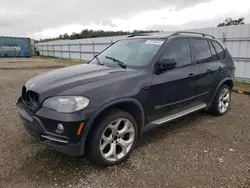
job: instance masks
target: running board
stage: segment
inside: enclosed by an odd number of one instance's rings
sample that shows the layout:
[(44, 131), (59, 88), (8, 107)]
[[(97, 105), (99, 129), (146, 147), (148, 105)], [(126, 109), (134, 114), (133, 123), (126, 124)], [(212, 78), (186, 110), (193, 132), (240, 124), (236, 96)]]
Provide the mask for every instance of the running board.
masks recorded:
[(150, 123), (154, 124), (159, 125), (173, 120), (186, 115), (199, 110), (206, 108), (208, 106), (204, 103), (199, 105), (198, 105), (194, 107), (188, 109), (181, 112), (179, 112), (175, 114), (159, 119), (152, 122)]

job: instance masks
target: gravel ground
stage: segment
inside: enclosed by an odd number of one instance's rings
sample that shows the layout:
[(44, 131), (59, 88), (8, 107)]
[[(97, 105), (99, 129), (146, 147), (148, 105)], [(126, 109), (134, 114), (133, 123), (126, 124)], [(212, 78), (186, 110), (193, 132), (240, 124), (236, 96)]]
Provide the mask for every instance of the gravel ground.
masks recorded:
[(1, 93), (0, 102), (0, 188), (59, 187), (186, 187), (200, 187), (204, 188), (209, 187), (239, 187), (246, 188), (250, 187), (250, 97), (245, 95), (233, 94), (232, 99), (232, 103), (230, 111), (224, 117), (215, 117), (204, 112), (198, 112), (156, 129), (144, 134), (138, 141), (137, 147), (126, 162), (118, 166), (102, 168), (98, 167), (93, 164), (85, 157), (72, 157), (50, 150), (37, 142), (27, 135), (23, 128), (18, 116), (15, 103), (20, 94), (23, 83), (28, 79), (36, 75), (54, 68), (66, 65), (60, 62), (36, 59), (2, 59), (0, 62), (0, 89)]

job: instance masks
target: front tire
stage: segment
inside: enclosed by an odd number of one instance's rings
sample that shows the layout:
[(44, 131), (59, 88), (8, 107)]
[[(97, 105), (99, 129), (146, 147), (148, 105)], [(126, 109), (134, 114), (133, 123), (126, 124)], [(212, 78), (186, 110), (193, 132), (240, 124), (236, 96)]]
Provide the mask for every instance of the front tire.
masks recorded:
[(95, 163), (99, 165), (106, 166), (118, 164), (122, 162), (129, 156), (137, 138), (138, 132), (138, 127), (136, 122), (132, 115), (124, 111), (117, 109), (113, 109), (102, 116), (97, 122), (95, 129), (92, 133), (90, 141), (88, 144), (88, 155), (91, 160)]
[(224, 84), (225, 85), (222, 85), (218, 91), (214, 100), (212, 104), (212, 105), (208, 111), (215, 115), (220, 116), (226, 114), (229, 108), (231, 100), (231, 90), (228, 85)]

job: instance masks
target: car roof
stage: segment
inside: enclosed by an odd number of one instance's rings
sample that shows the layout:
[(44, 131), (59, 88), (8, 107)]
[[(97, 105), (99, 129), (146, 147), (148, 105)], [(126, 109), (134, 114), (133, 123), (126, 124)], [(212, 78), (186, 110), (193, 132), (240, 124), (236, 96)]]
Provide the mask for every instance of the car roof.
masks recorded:
[(129, 36), (126, 38), (123, 39), (165, 39), (170, 36), (160, 35), (134, 35), (133, 36)]
[(126, 38), (124, 39), (166, 39), (170, 37), (186, 37), (208, 39), (212, 39), (216, 40), (214, 36), (208, 34), (195, 32), (179, 31), (178, 32), (174, 32), (169, 34), (163, 33), (161, 34), (160, 32), (158, 33), (134, 34), (130, 35)]

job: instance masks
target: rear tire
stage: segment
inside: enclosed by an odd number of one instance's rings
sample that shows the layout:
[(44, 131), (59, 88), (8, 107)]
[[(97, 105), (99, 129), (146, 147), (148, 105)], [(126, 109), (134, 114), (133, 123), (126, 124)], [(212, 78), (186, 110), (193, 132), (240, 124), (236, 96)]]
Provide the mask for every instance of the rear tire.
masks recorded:
[(87, 146), (87, 153), (91, 161), (99, 165), (104, 166), (108, 166), (118, 164), (126, 160), (135, 145), (136, 140), (138, 135), (138, 127), (136, 122), (132, 115), (127, 112), (117, 109), (112, 109), (104, 114), (97, 120), (95, 128), (91, 133), (91, 137)]
[(208, 111), (209, 112), (217, 116), (221, 116), (227, 113), (228, 110), (231, 102), (231, 90), (229, 86), (225, 84), (223, 84), (219, 89), (213, 102), (211, 106)]

